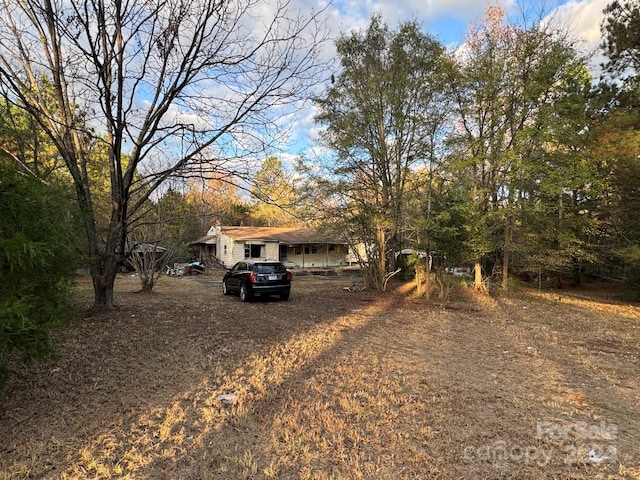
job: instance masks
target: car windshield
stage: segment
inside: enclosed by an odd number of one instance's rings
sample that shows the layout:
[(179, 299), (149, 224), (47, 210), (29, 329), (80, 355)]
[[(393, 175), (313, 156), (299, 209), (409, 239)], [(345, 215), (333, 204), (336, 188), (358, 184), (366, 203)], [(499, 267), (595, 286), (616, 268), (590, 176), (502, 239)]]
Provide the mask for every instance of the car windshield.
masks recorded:
[(255, 266), (257, 273), (261, 274), (280, 273), (285, 273), (286, 269), (283, 264), (279, 263), (272, 264), (258, 264)]

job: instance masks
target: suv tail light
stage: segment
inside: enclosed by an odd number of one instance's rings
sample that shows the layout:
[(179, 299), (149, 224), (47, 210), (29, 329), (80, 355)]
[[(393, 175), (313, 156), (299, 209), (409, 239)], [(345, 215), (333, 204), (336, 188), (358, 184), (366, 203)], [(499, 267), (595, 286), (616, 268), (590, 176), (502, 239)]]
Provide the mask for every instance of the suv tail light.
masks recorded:
[(287, 269), (286, 276), (287, 281), (292, 281), (292, 273), (288, 270)]
[(250, 282), (252, 283), (256, 283), (256, 277), (254, 273), (252, 272), (250, 272), (248, 277)]

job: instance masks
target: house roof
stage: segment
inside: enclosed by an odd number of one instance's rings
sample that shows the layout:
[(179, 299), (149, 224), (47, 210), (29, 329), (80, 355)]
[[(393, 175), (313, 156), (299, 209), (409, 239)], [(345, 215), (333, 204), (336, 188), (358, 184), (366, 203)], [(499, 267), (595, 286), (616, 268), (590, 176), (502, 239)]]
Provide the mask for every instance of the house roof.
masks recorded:
[[(347, 244), (345, 240), (327, 235), (312, 229), (298, 228), (268, 227), (230, 226), (220, 226), (221, 233), (237, 241), (254, 241), (277, 242), (283, 244), (327, 243), (336, 244)], [(189, 244), (215, 244), (216, 240), (216, 235), (207, 235), (193, 241)]]
[(132, 246), (127, 243), (125, 246), (125, 252), (127, 253), (131, 252), (144, 253), (151, 253), (155, 252), (160, 253), (167, 251), (167, 248), (162, 247), (155, 244), (149, 243), (137, 243)]
[(273, 241), (285, 244), (320, 243), (327, 243), (342, 244), (346, 243), (344, 240), (332, 237), (312, 229), (296, 228), (268, 227), (229, 227), (223, 226), (221, 229), (222, 233), (236, 240), (250, 240)]
[(216, 242), (216, 235), (206, 235), (204, 236), (199, 238), (193, 241), (189, 242), (189, 245), (202, 244), (210, 244), (214, 245)]

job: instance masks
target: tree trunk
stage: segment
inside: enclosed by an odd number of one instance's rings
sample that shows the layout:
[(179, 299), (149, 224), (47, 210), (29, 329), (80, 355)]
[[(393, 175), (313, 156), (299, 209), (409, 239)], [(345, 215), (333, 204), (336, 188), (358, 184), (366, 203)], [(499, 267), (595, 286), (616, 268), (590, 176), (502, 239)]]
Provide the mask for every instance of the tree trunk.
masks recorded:
[(97, 254), (92, 263), (91, 273), (93, 281), (94, 291), (94, 307), (105, 307), (110, 308), (114, 306), (114, 285), (116, 276), (119, 268), (122, 255), (117, 252), (123, 252), (124, 247), (120, 248), (108, 241), (104, 253)]
[(502, 278), (501, 285), (504, 291), (508, 290), (508, 285), (509, 275), (508, 271), (509, 267), (509, 263), (511, 252), (511, 217), (509, 216), (506, 221), (504, 237), (503, 257), (502, 262)]
[(109, 233), (103, 251), (99, 245), (95, 222), (84, 224), (88, 231), (91, 272), (94, 289), (94, 307), (100, 308), (105, 307), (110, 308), (114, 306), (114, 284), (121, 262), (124, 258), (126, 231), (124, 219), (126, 215), (119, 196), (112, 194), (112, 202), (114, 206), (111, 215)]
[(384, 229), (382, 225), (378, 224), (376, 227), (376, 238), (378, 246), (379, 261), (378, 272), (377, 271), (379, 278), (375, 279), (378, 284), (378, 291), (385, 291), (386, 262), (385, 253), (385, 234)]
[(482, 278), (482, 268), (480, 260), (479, 260), (475, 262), (474, 269), (474, 273), (475, 277), (474, 282), (474, 286), (476, 289), (481, 290), (484, 288)]
[(106, 307), (110, 308), (113, 307), (114, 293), (114, 285), (117, 269), (111, 272), (103, 272), (95, 271), (93, 267), (91, 270), (94, 292), (94, 307)]
[(425, 296), (427, 301), (430, 301), (430, 294), (431, 284), (430, 271), (429, 256), (427, 256), (427, 263), (425, 273)]
[(90, 269), (93, 283), (94, 293), (94, 307), (113, 307), (115, 279), (123, 257), (125, 232), (123, 227), (118, 228), (115, 232), (110, 235), (104, 247), (104, 252), (100, 247), (97, 238), (95, 234), (94, 225), (85, 225), (86, 228), (93, 231), (87, 233), (90, 242), (89, 247)]
[(510, 252), (506, 247), (503, 252), (502, 274), (502, 278), (501, 285), (504, 291), (508, 290), (508, 284), (509, 276), (508, 272)]
[(572, 261), (572, 285), (575, 286), (580, 286), (581, 284), (581, 270), (579, 262), (577, 258), (573, 256)]

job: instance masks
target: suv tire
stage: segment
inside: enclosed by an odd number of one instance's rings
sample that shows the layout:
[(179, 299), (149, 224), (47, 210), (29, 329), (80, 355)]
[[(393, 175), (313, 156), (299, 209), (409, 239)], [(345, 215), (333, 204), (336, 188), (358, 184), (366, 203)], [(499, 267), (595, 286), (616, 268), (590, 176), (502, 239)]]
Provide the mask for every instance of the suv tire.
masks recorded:
[(251, 297), (251, 294), (249, 289), (244, 282), (240, 286), (239, 294), (241, 302), (246, 302), (250, 301)]

